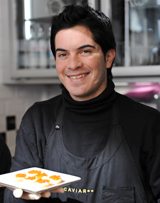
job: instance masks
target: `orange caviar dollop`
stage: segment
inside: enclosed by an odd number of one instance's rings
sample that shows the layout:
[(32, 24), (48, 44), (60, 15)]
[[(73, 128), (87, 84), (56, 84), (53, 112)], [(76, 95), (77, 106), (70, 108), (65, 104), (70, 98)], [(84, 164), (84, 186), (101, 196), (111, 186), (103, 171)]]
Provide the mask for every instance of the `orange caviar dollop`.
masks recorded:
[(40, 175), (47, 176), (47, 174), (43, 172), (42, 172), (39, 170), (31, 170), (27, 172), (30, 174), (35, 174)]
[(51, 182), (47, 179), (40, 179), (42, 178), (38, 179), (37, 178), (36, 182), (41, 183), (47, 183)]
[(36, 178), (36, 176), (29, 176), (24, 179), (31, 180), (35, 180)]
[(54, 180), (60, 180), (62, 178), (58, 175), (53, 175), (48, 178), (50, 178)]
[(26, 176), (27, 175), (23, 173), (20, 173), (16, 174), (16, 177), (19, 178), (25, 178)]

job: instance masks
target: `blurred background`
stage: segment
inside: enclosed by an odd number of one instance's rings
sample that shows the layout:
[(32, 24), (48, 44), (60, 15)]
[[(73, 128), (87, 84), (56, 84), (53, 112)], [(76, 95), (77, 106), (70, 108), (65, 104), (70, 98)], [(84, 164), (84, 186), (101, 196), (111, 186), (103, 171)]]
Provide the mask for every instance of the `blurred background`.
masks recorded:
[(5, 140), (13, 156), (14, 155), (16, 134), (23, 115), (27, 108), (37, 101), (48, 99), (60, 93), (58, 78), (56, 74), (54, 59), (51, 53), (49, 43), (51, 18), (62, 10), (65, 5), (72, 4), (88, 4), (95, 8), (103, 11), (111, 19), (117, 44), (117, 55), (113, 69), (114, 83), (115, 81), (117, 91), (154, 108), (160, 110), (160, 0), (70, 0), (0, 0), (0, 134)]

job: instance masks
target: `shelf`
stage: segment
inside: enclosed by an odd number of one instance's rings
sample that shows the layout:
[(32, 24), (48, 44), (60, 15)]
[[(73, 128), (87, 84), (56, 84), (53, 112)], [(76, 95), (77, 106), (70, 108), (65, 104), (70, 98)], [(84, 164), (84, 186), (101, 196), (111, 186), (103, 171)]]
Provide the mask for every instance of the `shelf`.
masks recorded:
[(12, 79), (29, 78), (53, 78), (57, 77), (56, 69), (54, 68), (52, 69), (31, 69), (33, 70), (27, 69), (17, 70), (13, 72), (12, 77)]

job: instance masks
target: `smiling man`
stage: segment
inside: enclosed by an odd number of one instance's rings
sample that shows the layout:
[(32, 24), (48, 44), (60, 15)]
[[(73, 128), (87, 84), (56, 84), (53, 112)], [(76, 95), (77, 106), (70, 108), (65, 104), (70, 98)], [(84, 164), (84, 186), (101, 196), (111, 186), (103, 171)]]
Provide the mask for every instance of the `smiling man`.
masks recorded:
[(25, 114), (22, 121), (17, 137), (16, 150), (11, 169), (13, 171), (34, 166), (74, 175), (81, 177), (81, 181), (68, 185), (63, 188), (63, 194), (61, 189), (55, 191), (38, 194), (37, 196), (20, 191), (21, 195), (15, 197), (17, 193), (6, 190), (5, 197), (5, 203), (24, 203), (28, 200), (36, 199), (40, 203), (48, 202), (61, 203), (147, 203), (160, 202), (160, 120), (160, 113), (154, 109), (138, 103), (116, 92), (113, 85), (111, 70), (116, 54), (116, 46), (110, 20), (104, 14), (89, 7), (77, 6), (70, 5), (66, 7), (61, 13), (53, 18), (51, 33), (51, 47), (56, 63), (56, 70), (61, 83), (62, 93), (59, 95), (46, 101), (38, 102), (31, 106)]
[(107, 83), (107, 78), (106, 69), (111, 67), (113, 61), (115, 57), (115, 49), (109, 50), (105, 55), (102, 50), (99, 44), (94, 41), (92, 32), (87, 27), (80, 25), (70, 28), (61, 30), (57, 33), (55, 38), (56, 58), (56, 67), (59, 78), (62, 83), (70, 93), (72, 98), (78, 101), (83, 101), (88, 100), (94, 98), (104, 91), (106, 87)]

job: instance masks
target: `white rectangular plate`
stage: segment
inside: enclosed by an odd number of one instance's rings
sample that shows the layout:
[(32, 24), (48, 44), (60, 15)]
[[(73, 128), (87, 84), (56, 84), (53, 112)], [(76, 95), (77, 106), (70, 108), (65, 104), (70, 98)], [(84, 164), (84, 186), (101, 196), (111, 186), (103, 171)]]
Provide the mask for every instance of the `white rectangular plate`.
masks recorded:
[[(81, 180), (81, 178), (76, 176), (71, 175), (49, 170), (36, 167), (34, 167), (30, 168), (24, 169), (17, 171), (0, 175), (0, 184), (1, 186), (11, 188), (9, 189), (14, 189), (18, 188), (22, 189), (27, 192), (32, 193), (40, 193), (46, 191), (50, 191), (55, 189), (59, 187), (62, 187), (71, 183), (74, 182)], [(36, 179), (34, 180), (28, 180), (28, 177), (32, 179), (32, 176), (34, 176), (34, 174), (29, 174), (28, 172), (31, 171), (40, 171), (41, 173), (45, 173), (45, 176), (41, 177), (39, 175), (34, 177), (36, 177)], [(50, 180), (50, 176), (56, 176), (54, 175), (59, 176), (62, 180), (63, 181), (58, 183), (54, 182), (54, 184), (51, 179)], [(43, 182), (45, 180), (43, 179), (50, 181), (48, 185), (48, 183), (40, 183), (35, 181), (39, 178), (41, 178)], [(18, 174), (25, 174), (26, 176), (26, 178), (20, 177), (22, 178), (17, 178), (16, 175)]]

